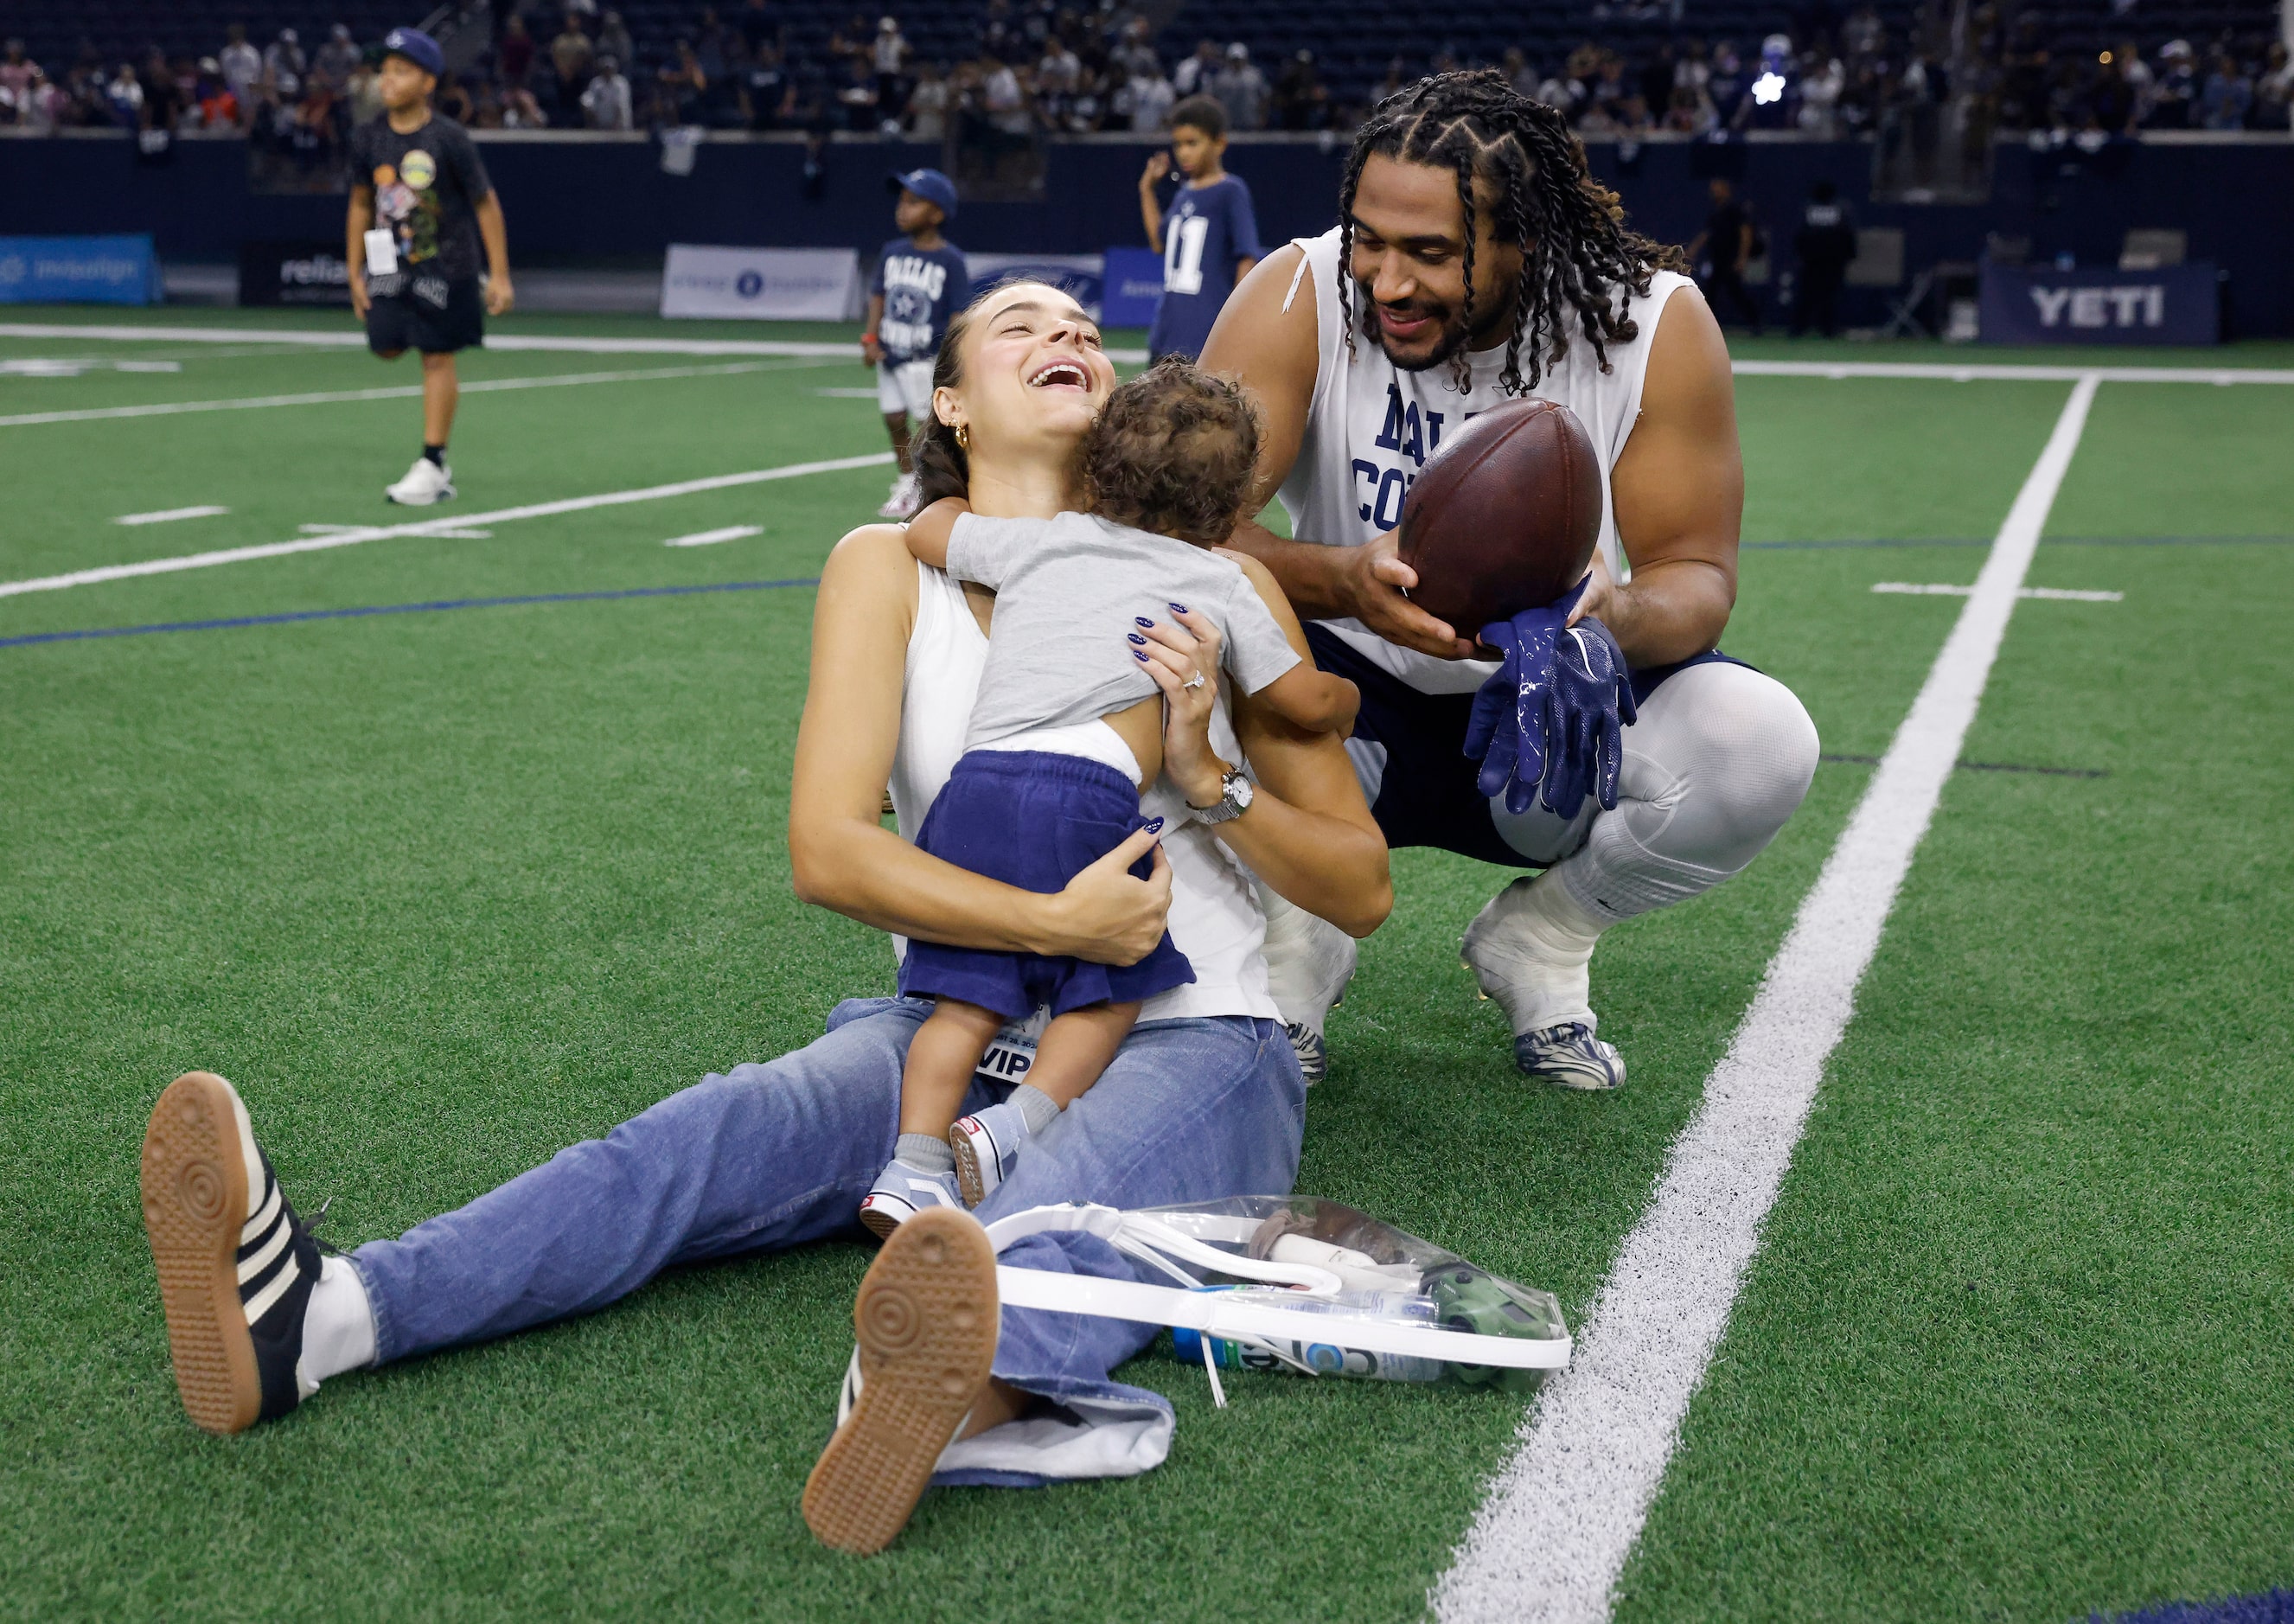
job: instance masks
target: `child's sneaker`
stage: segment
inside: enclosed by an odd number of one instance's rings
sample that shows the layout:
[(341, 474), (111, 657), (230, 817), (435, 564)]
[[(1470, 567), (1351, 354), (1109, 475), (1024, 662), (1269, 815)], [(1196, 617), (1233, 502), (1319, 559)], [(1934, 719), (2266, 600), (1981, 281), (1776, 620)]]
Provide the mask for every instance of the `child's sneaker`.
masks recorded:
[(966, 1207), (976, 1207), (1008, 1177), (1030, 1131), (1021, 1108), (1008, 1101), (988, 1106), (975, 1114), (959, 1119), (949, 1130), (949, 1144), (956, 1158), (957, 1183)]
[(923, 1171), (895, 1159), (886, 1167), (858, 1207), (858, 1220), (881, 1241), (888, 1239), (901, 1224), (918, 1212), (933, 1207), (964, 1208), (955, 1174)]

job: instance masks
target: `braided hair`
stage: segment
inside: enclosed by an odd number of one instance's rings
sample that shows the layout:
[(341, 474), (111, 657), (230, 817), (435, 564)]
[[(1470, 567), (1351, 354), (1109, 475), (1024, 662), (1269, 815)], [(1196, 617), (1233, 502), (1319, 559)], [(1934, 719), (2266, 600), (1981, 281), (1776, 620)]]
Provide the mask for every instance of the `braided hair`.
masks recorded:
[[(1655, 270), (1688, 270), (1681, 252), (1626, 230), (1619, 198), (1589, 174), (1584, 149), (1556, 109), (1518, 94), (1498, 70), (1486, 69), (1428, 77), (1381, 101), (1358, 131), (1348, 159), (1340, 197), (1338, 291), (1350, 356), (1354, 352), (1353, 211), (1361, 174), (1371, 155), (1454, 171), (1465, 221), (1463, 331), (1473, 332), (1477, 181), (1493, 184), (1493, 234), (1519, 249), (1523, 258), (1500, 387), (1509, 395), (1526, 394), (1582, 331), (1604, 371), (1608, 371), (1607, 345), (1631, 341), (1639, 331), (1614, 293), (1620, 284), (1646, 298)], [(1470, 388), (1470, 363), (1462, 344), (1450, 360), (1460, 389)]]

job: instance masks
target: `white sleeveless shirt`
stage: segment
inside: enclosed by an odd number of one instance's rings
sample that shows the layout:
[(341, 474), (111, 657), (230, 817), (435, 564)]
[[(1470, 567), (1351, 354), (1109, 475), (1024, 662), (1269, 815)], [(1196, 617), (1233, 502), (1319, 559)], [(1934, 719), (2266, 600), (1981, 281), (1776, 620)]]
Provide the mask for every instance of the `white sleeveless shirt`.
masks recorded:
[[(1162, 845), (1172, 868), (1173, 893), (1167, 928), (1194, 969), (1196, 981), (1145, 1000), (1141, 1020), (1236, 1016), (1279, 1020), (1264, 959), (1265, 921), (1249, 873), (1206, 828), (1184, 818), (1185, 803), (1166, 777), (1143, 796), (1142, 812), (1168, 820)], [(919, 562), (917, 613), (906, 655), (901, 723), (889, 785), (900, 835), (913, 842), (927, 812), (960, 758), (988, 647), (959, 582)], [(1224, 759), (1240, 760), (1242, 755), (1227, 714), (1225, 690), (1210, 722), (1211, 746)], [(1120, 741), (1100, 722), (1059, 732), (1105, 734), (1120, 749)], [(1040, 732), (1027, 742), (1029, 748), (1058, 747)], [(1090, 740), (1079, 739), (1068, 753), (1093, 755)], [(905, 956), (906, 941), (895, 936), (895, 954)]]
[[(1461, 395), (1448, 364), (1414, 373), (1396, 367), (1372, 339), (1357, 331), (1350, 357), (1336, 289), (1340, 233), (1335, 228), (1319, 238), (1295, 240), (1305, 254), (1284, 308), (1311, 287), (1318, 328), (1318, 368), (1304, 438), (1297, 461), (1279, 494), (1298, 539), (1325, 545), (1356, 546), (1395, 527), (1409, 485), (1441, 442), (1468, 417), (1502, 404), (1503, 347), (1471, 355), (1471, 387)], [(1590, 345), (1578, 339), (1559, 364), (1548, 368), (1531, 395), (1568, 406), (1584, 425), (1600, 463), (1604, 514), (1597, 546), (1618, 579), (1625, 576), (1610, 494), (1610, 472), (1638, 420), (1650, 345), (1665, 303), (1677, 290), (1695, 285), (1686, 275), (1655, 272), (1647, 298), (1624, 292), (1625, 309), (1639, 329), (1634, 340), (1608, 346), (1609, 371), (1602, 372)], [(1497, 668), (1490, 662), (1443, 660), (1389, 643), (1351, 618), (1322, 623), (1365, 657), (1423, 692), (1473, 692)]]

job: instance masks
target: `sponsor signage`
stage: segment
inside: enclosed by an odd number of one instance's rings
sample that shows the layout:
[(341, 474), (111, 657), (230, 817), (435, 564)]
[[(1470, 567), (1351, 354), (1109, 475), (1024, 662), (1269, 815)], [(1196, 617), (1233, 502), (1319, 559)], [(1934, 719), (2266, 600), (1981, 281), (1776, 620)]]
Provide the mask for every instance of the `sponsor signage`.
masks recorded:
[(1061, 288), (1083, 305), (1094, 320), (1102, 320), (1103, 257), (1098, 255), (1028, 255), (977, 253), (965, 256), (975, 293), (997, 282), (1022, 278), (1039, 280)]
[(159, 303), (162, 297), (160, 273), (150, 235), (53, 238), (0, 237), (0, 303), (67, 302), (139, 305)]
[(1151, 325), (1163, 286), (1164, 262), (1163, 256), (1145, 248), (1111, 248), (1104, 257), (1101, 320), (1105, 326), (1143, 327)]
[(239, 302), (243, 306), (312, 305), (349, 307), (348, 266), (341, 241), (253, 241), (241, 243), (239, 265)]
[(861, 313), (864, 285), (858, 250), (850, 249), (764, 249), (671, 244), (664, 269), (660, 312), (663, 317), (839, 321), (856, 320)]
[(2215, 266), (2204, 261), (2147, 270), (2102, 269), (2065, 271), (1985, 264), (1981, 282), (1981, 333), (1986, 342), (2021, 344), (2066, 343), (2090, 344), (2213, 345), (2219, 341), (2219, 285)]

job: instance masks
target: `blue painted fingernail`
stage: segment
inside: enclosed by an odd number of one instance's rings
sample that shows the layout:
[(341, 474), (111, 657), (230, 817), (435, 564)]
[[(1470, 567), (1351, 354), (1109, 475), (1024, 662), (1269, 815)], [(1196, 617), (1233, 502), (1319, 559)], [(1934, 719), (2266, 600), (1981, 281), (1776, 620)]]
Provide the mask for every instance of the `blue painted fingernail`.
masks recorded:
[(1146, 663), (1148, 657), (1143, 651), (1137, 649), (1132, 649), (1134, 658), (1143, 663)]
[(1164, 820), (1159, 817), (1150, 820), (1143, 826), (1146, 831), (1151, 834), (1159, 832), (1164, 826)]
[(1146, 640), (1136, 633), (1127, 633), (1127, 639), (1132, 644), (1143, 646)]
[(1143, 617), (1135, 616), (1135, 624), (1143, 628), (1151, 628), (1154, 624), (1152, 620)]
[(1184, 605), (1175, 603), (1167, 605), (1175, 613), (1184, 614), (1189, 612)]

